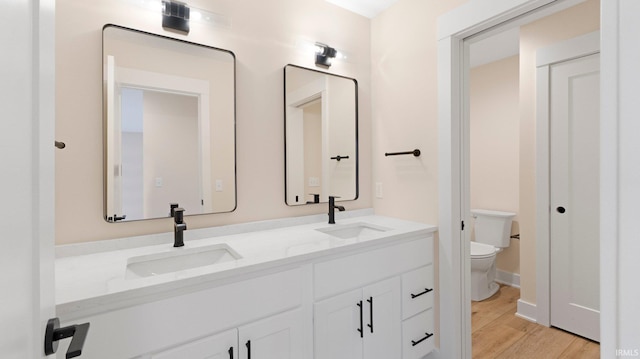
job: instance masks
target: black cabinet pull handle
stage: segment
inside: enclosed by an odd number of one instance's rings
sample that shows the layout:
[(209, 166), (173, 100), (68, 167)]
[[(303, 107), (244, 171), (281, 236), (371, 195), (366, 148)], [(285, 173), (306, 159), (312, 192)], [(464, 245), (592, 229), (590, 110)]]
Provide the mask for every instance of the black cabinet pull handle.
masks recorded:
[(567, 211), (566, 210), (564, 207), (560, 206), (558, 207), (556, 208), (558, 209), (556, 209), (558, 213), (563, 214)]
[(370, 332), (373, 333), (373, 297), (371, 297), (366, 301), (369, 302), (370, 312), (370, 324), (368, 324), (369, 329), (370, 327)]
[(229, 355), (229, 358), (232, 359), (233, 359), (233, 347), (230, 347), (228, 351)]
[(246, 344), (248, 354), (247, 355), (247, 359), (251, 359), (251, 342), (249, 339)]
[(66, 327), (60, 328), (60, 323), (59, 318), (53, 318), (48, 320), (45, 333), (44, 351), (46, 355), (54, 354), (57, 350), (59, 340), (72, 337), (71, 342), (67, 350), (66, 355), (66, 359), (77, 357), (82, 355), (82, 350), (90, 327), (90, 323), (85, 323), (77, 325), (71, 325)]
[(363, 307), (362, 309), (363, 302), (361, 301), (356, 305), (359, 307), (360, 319), (360, 327), (357, 329), (360, 333), (360, 337), (363, 338)]
[(425, 333), (426, 336), (421, 339), (417, 341), (410, 341), (412, 342), (412, 346), (415, 346), (427, 339), (434, 335), (432, 334), (434, 333)]
[(432, 291), (433, 291), (433, 289), (425, 288), (425, 291), (422, 292), (417, 294), (411, 294), (411, 298), (414, 299), (418, 297), (428, 293)]

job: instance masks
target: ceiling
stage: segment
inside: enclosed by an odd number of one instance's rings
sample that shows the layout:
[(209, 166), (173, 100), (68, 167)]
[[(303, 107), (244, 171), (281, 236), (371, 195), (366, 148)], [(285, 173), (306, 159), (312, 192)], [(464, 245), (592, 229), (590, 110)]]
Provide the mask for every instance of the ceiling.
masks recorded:
[(393, 4), (397, 2), (397, 0), (325, 0), (328, 2), (346, 9), (353, 12), (369, 18), (373, 18)]
[[(471, 50), (470, 67), (472, 68), (515, 55), (519, 53), (519, 29), (518, 27), (502, 32), (483, 40), (476, 42), (471, 45)], [(373, 18), (399, 0), (325, 0), (328, 2), (368, 18)]]

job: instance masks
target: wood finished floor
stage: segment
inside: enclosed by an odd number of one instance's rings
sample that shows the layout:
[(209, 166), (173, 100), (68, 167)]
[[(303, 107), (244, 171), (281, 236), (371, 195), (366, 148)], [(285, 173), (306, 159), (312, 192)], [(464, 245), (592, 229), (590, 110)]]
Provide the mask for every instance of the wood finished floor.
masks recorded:
[(472, 359), (518, 359), (522, 358), (543, 359), (569, 358), (584, 359), (599, 358), (599, 344), (558, 329), (545, 327), (515, 316), (518, 300), (520, 296), (520, 289), (502, 285), (500, 291), (492, 297), (484, 301), (478, 302), (472, 302)]

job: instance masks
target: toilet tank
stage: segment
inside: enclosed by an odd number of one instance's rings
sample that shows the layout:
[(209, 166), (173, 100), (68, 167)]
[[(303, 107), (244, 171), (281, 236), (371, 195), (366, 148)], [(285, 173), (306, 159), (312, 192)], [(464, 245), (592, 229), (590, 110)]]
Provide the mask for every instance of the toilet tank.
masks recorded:
[(475, 220), (475, 240), (478, 242), (492, 245), (498, 248), (507, 248), (510, 244), (510, 237), (512, 220), (515, 215), (515, 213), (497, 211), (482, 209), (472, 209), (471, 212)]

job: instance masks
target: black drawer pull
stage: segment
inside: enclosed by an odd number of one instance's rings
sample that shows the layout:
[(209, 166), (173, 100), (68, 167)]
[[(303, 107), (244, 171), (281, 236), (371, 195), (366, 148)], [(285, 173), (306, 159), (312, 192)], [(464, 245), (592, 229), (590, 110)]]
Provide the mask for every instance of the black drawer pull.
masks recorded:
[(363, 338), (363, 302), (361, 301), (360, 300), (358, 304), (357, 302), (357, 306), (359, 307), (360, 319), (360, 328), (357, 329), (359, 333), (360, 331), (360, 337)]
[(422, 292), (417, 294), (411, 294), (411, 298), (414, 299), (420, 296), (428, 293), (432, 291), (433, 291), (433, 289), (425, 288), (425, 291)]
[(247, 359), (251, 359), (251, 342), (249, 339), (246, 344), (247, 350)]
[(374, 333), (373, 328), (373, 296), (366, 300), (368, 301), (370, 305), (370, 324), (366, 325), (370, 328), (370, 332), (373, 333)]
[(433, 333), (425, 333), (426, 336), (421, 339), (417, 341), (410, 341), (412, 342), (412, 346), (415, 346), (427, 339), (434, 335)]

